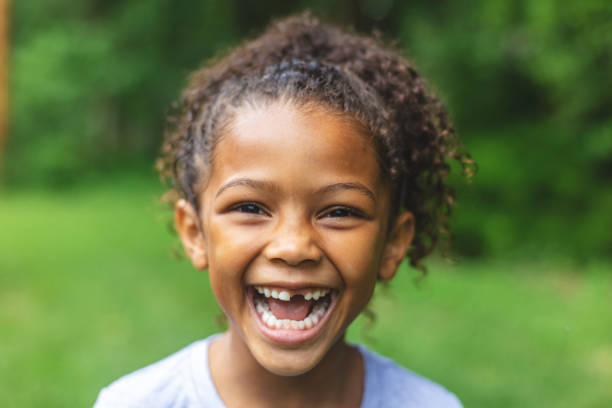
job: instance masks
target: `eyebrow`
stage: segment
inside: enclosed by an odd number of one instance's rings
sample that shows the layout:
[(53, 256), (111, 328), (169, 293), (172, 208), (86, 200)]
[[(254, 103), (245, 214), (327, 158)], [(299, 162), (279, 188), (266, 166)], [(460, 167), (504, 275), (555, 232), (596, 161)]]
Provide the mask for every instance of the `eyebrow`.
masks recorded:
[[(273, 183), (265, 181), (255, 180), (248, 178), (238, 178), (222, 185), (216, 193), (215, 198), (221, 195), (227, 189), (235, 187), (244, 186), (258, 190), (278, 190), (278, 186)], [(336, 183), (325, 186), (315, 191), (315, 194), (324, 194), (347, 190), (354, 190), (361, 193), (370, 199), (375, 203), (377, 201), (374, 193), (363, 184), (356, 182), (348, 182), (346, 183)]]
[(239, 178), (228, 182), (222, 185), (216, 193), (215, 198), (217, 198), (224, 191), (230, 188), (241, 186), (244, 186), (259, 190), (278, 190), (278, 187), (274, 183), (246, 178)]
[(350, 182), (348, 183), (336, 183), (329, 185), (323, 187), (316, 191), (317, 194), (331, 193), (339, 191), (348, 190), (355, 190), (361, 193), (371, 199), (376, 204), (376, 198), (373, 192), (361, 183), (355, 182)]

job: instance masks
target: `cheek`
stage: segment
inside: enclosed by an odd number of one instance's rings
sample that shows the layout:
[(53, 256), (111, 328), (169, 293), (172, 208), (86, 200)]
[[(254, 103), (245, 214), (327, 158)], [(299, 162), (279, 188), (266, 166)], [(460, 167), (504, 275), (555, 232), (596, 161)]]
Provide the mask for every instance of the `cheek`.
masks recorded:
[(208, 246), (209, 260), (211, 267), (215, 266), (222, 269), (224, 274), (240, 274), (246, 265), (250, 260), (249, 255), (256, 249), (256, 240), (254, 240), (253, 234), (240, 228), (233, 227), (227, 223), (212, 220), (209, 224), (208, 236), (206, 237)]
[(329, 241), (329, 245), (334, 247), (333, 261), (339, 269), (347, 287), (363, 291), (369, 291), (376, 281), (382, 252), (381, 250), (382, 246), (379, 232), (377, 228), (369, 228), (359, 231), (342, 234), (334, 237)]
[(242, 285), (244, 273), (256, 252), (256, 241), (252, 235), (244, 232), (237, 231), (224, 223), (215, 221), (208, 223), (207, 240), (210, 279), (212, 288), (222, 308), (226, 307), (225, 303), (227, 299), (242, 299), (242, 296), (237, 296), (236, 290), (242, 292)]

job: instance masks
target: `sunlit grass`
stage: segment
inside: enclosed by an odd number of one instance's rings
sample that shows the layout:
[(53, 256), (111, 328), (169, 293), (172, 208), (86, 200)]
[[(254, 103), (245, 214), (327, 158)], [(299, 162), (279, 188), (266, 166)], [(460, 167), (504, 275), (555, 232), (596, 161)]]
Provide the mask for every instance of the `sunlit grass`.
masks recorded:
[[(0, 407), (48, 407), (91, 406), (100, 388), (119, 376), (168, 355), (191, 342), (220, 330), (215, 320), (219, 314), (205, 274), (196, 271), (185, 261), (173, 255), (177, 242), (167, 227), (171, 215), (156, 202), (161, 188), (136, 178), (65, 192), (0, 192), (0, 383)], [(442, 261), (430, 261), (430, 275), (417, 286), (414, 272), (402, 270), (386, 290), (379, 288), (373, 305), (378, 318), (371, 329), (361, 317), (349, 332), (350, 341), (361, 341), (402, 364), (450, 388), (469, 406), (522, 407), (605, 407), (612, 399), (612, 315), (609, 311), (612, 288), (611, 264), (593, 262), (580, 266), (554, 259), (534, 263), (518, 259), (513, 262), (484, 262), (450, 265)]]

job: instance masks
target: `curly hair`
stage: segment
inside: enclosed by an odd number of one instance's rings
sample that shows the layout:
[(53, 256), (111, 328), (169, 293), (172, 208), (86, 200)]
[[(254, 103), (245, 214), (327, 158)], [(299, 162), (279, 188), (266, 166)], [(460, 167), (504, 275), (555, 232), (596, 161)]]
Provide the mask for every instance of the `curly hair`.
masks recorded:
[(418, 74), (412, 63), (397, 50), (382, 43), (379, 39), (355, 34), (321, 22), (308, 12), (274, 22), (262, 35), (241, 45), (225, 56), (211, 61), (193, 74), (180, 102), (178, 112), (168, 117), (168, 126), (158, 166), (163, 179), (170, 182), (171, 188), (167, 196), (171, 202), (184, 197), (198, 210), (198, 192), (207, 179), (215, 143), (236, 110), (246, 102), (288, 100), (300, 106), (314, 104), (351, 117), (366, 129), (376, 149), (382, 171), (391, 182), (393, 203), (392, 215), (403, 209), (412, 212), (415, 218), (415, 235), (408, 257), (412, 266), (423, 269), (421, 260), (435, 248), (441, 237), (449, 234), (448, 221), (454, 201), (454, 191), (445, 181), (450, 169), (449, 161), (456, 160), (462, 165), (465, 174), (469, 176), (475, 166), (468, 153), (462, 150), (443, 104), (427, 89), (424, 79)]

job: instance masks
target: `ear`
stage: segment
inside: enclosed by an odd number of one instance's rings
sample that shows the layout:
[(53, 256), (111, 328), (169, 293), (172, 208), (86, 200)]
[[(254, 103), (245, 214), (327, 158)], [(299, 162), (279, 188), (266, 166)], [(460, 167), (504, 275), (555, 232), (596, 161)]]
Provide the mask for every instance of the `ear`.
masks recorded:
[(414, 215), (410, 212), (406, 211), (399, 214), (395, 219), (393, 223), (390, 227), (389, 235), (385, 247), (381, 267), (379, 271), (379, 278), (383, 280), (389, 280), (393, 278), (403, 259), (411, 245), (414, 235), (415, 230), (414, 221)]
[(206, 248), (206, 244), (203, 232), (201, 231), (197, 213), (193, 207), (186, 200), (182, 199), (175, 204), (175, 222), (178, 234), (184, 247), (186, 253), (191, 260), (196, 269), (203, 270), (208, 267), (208, 262)]

